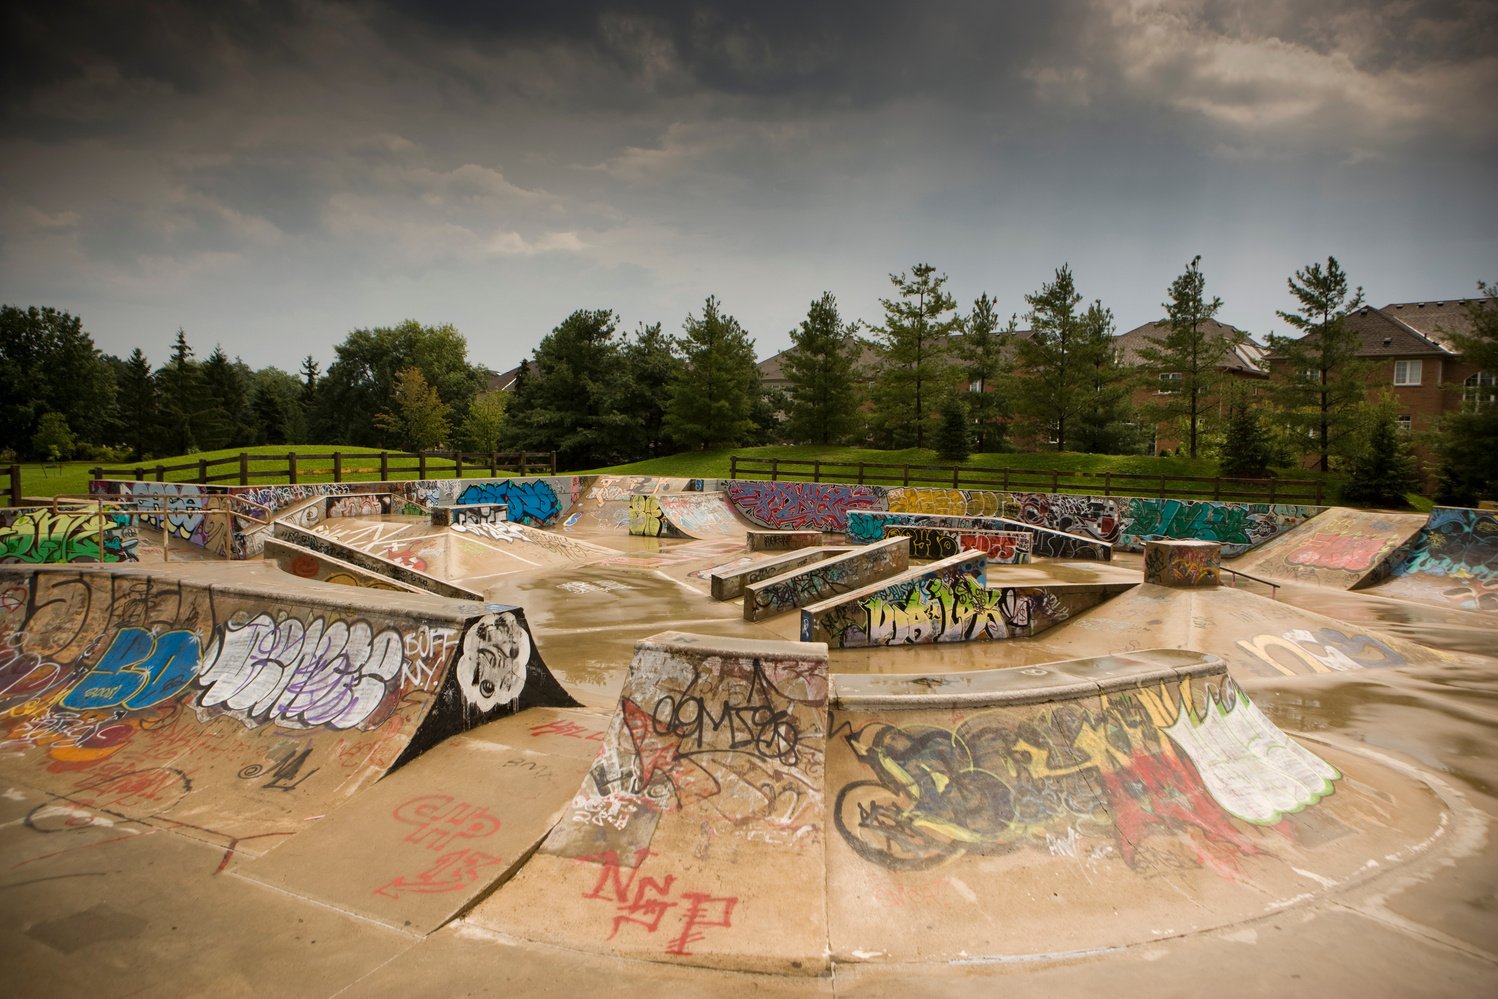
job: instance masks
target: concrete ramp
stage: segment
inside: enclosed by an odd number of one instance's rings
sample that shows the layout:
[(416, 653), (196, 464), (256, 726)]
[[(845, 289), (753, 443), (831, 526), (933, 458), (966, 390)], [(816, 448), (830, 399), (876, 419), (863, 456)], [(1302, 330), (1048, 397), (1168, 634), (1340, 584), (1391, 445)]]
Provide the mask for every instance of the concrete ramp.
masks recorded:
[(739, 516), (726, 493), (717, 492), (647, 493), (630, 497), (629, 533), (636, 536), (686, 538), (701, 540), (725, 539), (746, 540), (751, 523)]
[(1427, 785), (1359, 758), (1299, 744), (1272, 725), (1211, 655), (1145, 651), (1129, 655), (958, 675), (836, 677), (826, 777), (831, 817), (827, 851), (828, 913), (835, 962), (1056, 960), (1255, 919), (1366, 876), (1370, 857), (1391, 862), (1439, 832), (1447, 816)]
[(1463, 508), (1438, 507), (1432, 511), (1424, 528), (1393, 565), (1391, 577), (1375, 589), (1381, 595), (1467, 610), (1498, 611), (1498, 512)]
[(265, 851), (386, 773), (454, 734), (531, 706), (574, 704), (545, 666), (520, 608), (370, 590), (354, 593), (347, 587), (298, 579), (252, 562), (152, 567), (0, 569), (0, 775), (115, 816), (159, 824), (252, 854)]
[(1017, 520), (994, 516), (967, 516), (863, 510), (852, 510), (847, 513), (846, 537), (850, 543), (864, 544), (882, 539), (886, 528), (903, 526), (985, 531), (1022, 532), (1030, 536), (1030, 551), (1033, 556), (1047, 558), (1112, 560), (1113, 546), (1107, 542), (1084, 536), (1071, 534)]
[(1250, 592), (1227, 587), (1182, 589), (1145, 583), (1034, 639), (1029, 661), (1122, 652), (1140, 648), (1211, 649), (1239, 676), (1288, 676), (1345, 672), (1411, 665), (1435, 665), (1449, 662), (1453, 656), (1420, 644)]
[(566, 513), (560, 525), (564, 531), (599, 535), (628, 534), (630, 522), (630, 502), (633, 495), (655, 494), (683, 491), (693, 480), (687, 479), (658, 478), (650, 476), (614, 476), (601, 475), (592, 478)]
[(827, 968), (823, 851), (823, 764), (826, 728), (827, 650), (815, 644), (750, 641), (668, 632), (639, 641), (613, 720), (592, 768), (551, 835), (515, 878), (466, 917), (472, 924), (531, 941), (650, 960), (789, 974), (822, 974)]
[(1392, 514), (1333, 507), (1235, 560), (1228, 568), (1272, 579), (1348, 589), (1364, 587), (1388, 576), (1392, 570), (1391, 560), (1425, 527), (1426, 517), (1419, 514)]

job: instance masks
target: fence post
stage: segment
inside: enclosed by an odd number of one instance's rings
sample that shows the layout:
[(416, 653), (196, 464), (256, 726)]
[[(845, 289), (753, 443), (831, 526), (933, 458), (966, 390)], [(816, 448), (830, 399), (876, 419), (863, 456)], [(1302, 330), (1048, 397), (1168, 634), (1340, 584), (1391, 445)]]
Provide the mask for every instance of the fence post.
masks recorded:
[(903, 468), (903, 480), (902, 485), (909, 486), (910, 480), (910, 468), (908, 464), (906, 464), (902, 466)]
[(491, 448), (489, 452), (489, 468), (490, 478), (497, 478), (497, 454), (495, 450)]
[(289, 483), (295, 485), (298, 481), (298, 471), (297, 456), (296, 452), (289, 452), (287, 455), (288, 479)]
[(418, 460), (418, 478), (424, 481), (427, 477), (426, 458), (426, 450), (418, 450), (417, 454)]
[(858, 464), (858, 485), (864, 485), (864, 462), (860, 461)]
[(557, 461), (557, 452), (553, 451), (549, 453), (549, 474), (555, 476), (558, 470)]
[(737, 479), (737, 463), (738, 459), (737, 455), (730, 455), (730, 470), (729, 479)]
[(1319, 506), (1324, 505), (1324, 496), (1323, 492), (1324, 484), (1323, 480), (1318, 479), (1316, 483), (1315, 500), (1315, 504)]
[(821, 464), (820, 460), (814, 460), (814, 466), (813, 477), (812, 481), (817, 482), (821, 482)]
[(165, 481), (164, 474), (165, 476), (165, 470), (163, 465), (157, 464), (155, 471), (156, 481), (161, 482)]
[(240, 485), (245, 486), (249, 485), (249, 473), (248, 469), (249, 457), (248, 453), (242, 451), (239, 456), (240, 480)]
[(388, 452), (382, 450), (380, 453), (380, 480), (383, 482), (389, 481)]
[[(138, 465), (135, 470), (135, 480), (140, 481), (144, 480), (146, 475), (144, 467)], [(102, 468), (96, 471), (102, 472)]]
[(954, 466), (953, 473), (952, 486), (955, 491), (959, 486), (959, 478), (961, 469), (960, 466)]
[(1059, 493), (1059, 471), (1052, 469), (1052, 485), (1051, 492), (1053, 495)]
[(771, 471), (771, 482), (777, 481), (778, 475), (778, 468), (779, 458), (772, 458), (771, 463), (772, 466)]
[(1105, 481), (1105, 497), (1111, 497), (1111, 471), (1105, 471), (1104, 475)]
[[(20, 506), (22, 490), (21, 483), (21, 465), (12, 463), (9, 467), (9, 487), (12, 506)], [(94, 476), (99, 479), (103, 476)]]
[(198, 483), (206, 483), (208, 476), (208, 463), (206, 459), (199, 459), (198, 464)]
[(1165, 499), (1166, 485), (1166, 476), (1162, 475), (1160, 478), (1159, 493), (1161, 499)]
[(332, 456), (333, 458), (333, 472), (334, 482), (338, 483), (342, 481), (342, 454), (338, 451), (334, 451)]
[[(90, 477), (95, 480), (103, 478), (103, 466), (90, 469)], [(13, 472), (14, 476), (19, 474), (19, 465), (12, 465)]]
[(460, 479), (463, 477), (463, 471), (462, 452), (458, 450), (453, 451), (454, 469), (454, 479)]

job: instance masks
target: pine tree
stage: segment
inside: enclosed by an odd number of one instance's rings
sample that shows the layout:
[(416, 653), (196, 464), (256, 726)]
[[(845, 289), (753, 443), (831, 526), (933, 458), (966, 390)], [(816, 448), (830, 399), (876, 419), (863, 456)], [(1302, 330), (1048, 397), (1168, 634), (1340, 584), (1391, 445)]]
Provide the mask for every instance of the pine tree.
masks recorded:
[(664, 333), (660, 323), (646, 325), (642, 323), (634, 335), (621, 346), (621, 376), (616, 384), (612, 409), (627, 418), (615, 428), (617, 434), (612, 448), (622, 462), (656, 457), (672, 452), (672, 443), (665, 427), (671, 386), (679, 376), (683, 363), (676, 353), (672, 338)]
[(1360, 336), (1345, 323), (1346, 315), (1364, 303), (1361, 286), (1349, 294), (1348, 278), (1334, 257), (1328, 257), (1325, 268), (1314, 262), (1288, 280), (1289, 289), (1300, 304), (1301, 312), (1276, 312), (1281, 318), (1304, 334), (1298, 338), (1270, 336), (1271, 349), (1286, 369), (1274, 390), (1281, 408), (1313, 441), (1320, 471), (1329, 471), (1333, 454), (1344, 454), (1353, 439), (1365, 405), (1367, 363), (1359, 360)]
[(1138, 450), (1140, 431), (1130, 403), (1130, 377), (1118, 360), (1114, 345), (1114, 321), (1111, 311), (1095, 300), (1079, 318), (1076, 338), (1072, 348), (1080, 373), (1080, 386), (1077, 394), (1079, 418), (1075, 422), (1071, 438), (1075, 450), (1093, 453), (1126, 453)]
[(1157, 396), (1152, 415), (1158, 420), (1180, 420), (1185, 426), (1186, 449), (1190, 457), (1197, 458), (1201, 445), (1208, 400), (1220, 389), (1226, 376), (1224, 366), (1242, 337), (1218, 335), (1213, 320), (1223, 304), (1219, 297), (1205, 298), (1205, 277), (1200, 270), (1201, 256), (1197, 255), (1169, 287), (1169, 300), (1164, 305), (1167, 315), (1168, 332), (1162, 337), (1151, 337), (1139, 352), (1143, 369), (1156, 385), (1164, 374), (1179, 375), (1172, 382), (1172, 392)]
[[(1474, 384), (1464, 397), (1460, 411), (1447, 416), (1442, 420), (1435, 448), (1438, 458), (1436, 500), (1444, 504), (1475, 505), (1482, 498), (1498, 497), (1498, 403), (1494, 399), (1493, 382)], [(1478, 283), (1483, 297), (1467, 304), (1472, 332), (1448, 334), (1465, 362), (1491, 377), (1498, 377), (1498, 284)]]
[(970, 417), (966, 406), (961, 398), (954, 394), (948, 396), (941, 405), (939, 426), (934, 443), (939, 458), (958, 463), (965, 461), (971, 453), (972, 438), (970, 430)]
[(575, 310), (542, 339), (526, 369), (526, 379), (514, 387), (507, 408), (505, 437), (513, 447), (525, 450), (556, 451), (561, 468), (580, 469), (611, 463), (617, 425), (628, 418), (611, 405), (620, 371), (619, 348), (615, 340), (617, 317), (609, 310)]
[(1396, 404), (1386, 399), (1370, 411), (1365, 441), (1351, 460), (1348, 477), (1341, 490), (1341, 497), (1344, 502), (1373, 506), (1402, 508), (1410, 505), (1404, 494), (1418, 491), (1420, 487), (1419, 468), (1406, 432), (1401, 429), (1396, 420)]
[(1258, 402), (1248, 390), (1238, 389), (1230, 393), (1227, 399), (1227, 425), (1219, 463), (1220, 475), (1231, 477), (1261, 477), (1267, 473), (1273, 460), (1273, 450), (1261, 419)]
[(752, 408), (759, 384), (752, 341), (733, 316), (724, 314), (716, 297), (707, 297), (701, 318), (689, 315), (684, 323), (685, 334), (679, 341), (686, 362), (679, 377), (671, 384), (665, 428), (681, 444), (696, 449), (730, 447), (739, 444), (753, 431)]
[(790, 384), (786, 435), (794, 442), (829, 444), (842, 442), (852, 435), (858, 424), (858, 391), (855, 367), (860, 347), (855, 337), (856, 325), (842, 323), (834, 296), (826, 291), (819, 299), (811, 303), (807, 316), (791, 334), (793, 348), (785, 355), (784, 370)]
[(124, 435), (124, 440), (137, 460), (142, 459), (150, 453), (159, 419), (156, 387), (149, 360), (138, 346), (123, 363), (117, 396), (117, 420)]
[(159, 420), (154, 450), (161, 454), (182, 455), (199, 451), (198, 432), (204, 407), (200, 366), (193, 358), (193, 352), (186, 339), (184, 330), (179, 327), (172, 349), (170, 358), (156, 374)]
[(948, 277), (936, 274), (934, 266), (920, 262), (907, 274), (890, 274), (899, 296), (880, 300), (885, 312), (884, 325), (874, 330), (882, 355), (874, 386), (876, 418), (896, 445), (925, 446), (932, 417), (944, 397), (952, 392), (959, 374), (948, 357), (948, 339), (961, 328), (954, 298), (943, 289)]
[(981, 453), (1003, 450), (1009, 410), (1006, 383), (1009, 370), (1005, 351), (1017, 327), (1016, 317), (1012, 316), (1004, 328), (1000, 328), (994, 300), (985, 293), (979, 296), (964, 323), (964, 334), (961, 341), (961, 358), (970, 393), (966, 401), (973, 423), (975, 449)]

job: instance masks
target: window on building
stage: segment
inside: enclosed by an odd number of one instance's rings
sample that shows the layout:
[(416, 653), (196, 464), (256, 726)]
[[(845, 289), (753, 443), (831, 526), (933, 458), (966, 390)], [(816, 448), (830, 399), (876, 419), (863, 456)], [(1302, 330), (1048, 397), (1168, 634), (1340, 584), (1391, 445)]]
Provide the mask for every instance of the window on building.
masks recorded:
[(1470, 412), (1480, 411), (1494, 405), (1498, 398), (1498, 381), (1490, 372), (1482, 371), (1469, 376), (1463, 383), (1463, 409)]
[(1156, 394), (1175, 394), (1180, 393), (1183, 376), (1182, 372), (1164, 372), (1159, 375), (1160, 383)]
[(1393, 384), (1397, 386), (1417, 386), (1421, 384), (1422, 370), (1422, 360), (1399, 360), (1395, 361)]
[(1396, 417), (1396, 421), (1401, 431), (1410, 432), (1412, 429), (1412, 416), (1408, 414), (1401, 414)]
[(985, 391), (984, 381), (981, 377), (970, 380), (968, 390), (971, 393), (981, 393)]

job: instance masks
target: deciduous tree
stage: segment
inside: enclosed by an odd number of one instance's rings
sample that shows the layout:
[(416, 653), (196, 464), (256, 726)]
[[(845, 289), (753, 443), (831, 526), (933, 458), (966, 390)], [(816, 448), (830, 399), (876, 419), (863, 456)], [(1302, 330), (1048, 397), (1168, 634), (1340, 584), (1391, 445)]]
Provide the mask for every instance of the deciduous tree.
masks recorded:
[(374, 425), (387, 436), (387, 442), (407, 451), (427, 450), (441, 447), (448, 438), (450, 408), (440, 397), (435, 387), (429, 384), (420, 368), (413, 365), (396, 372), (390, 407), (375, 415)]

